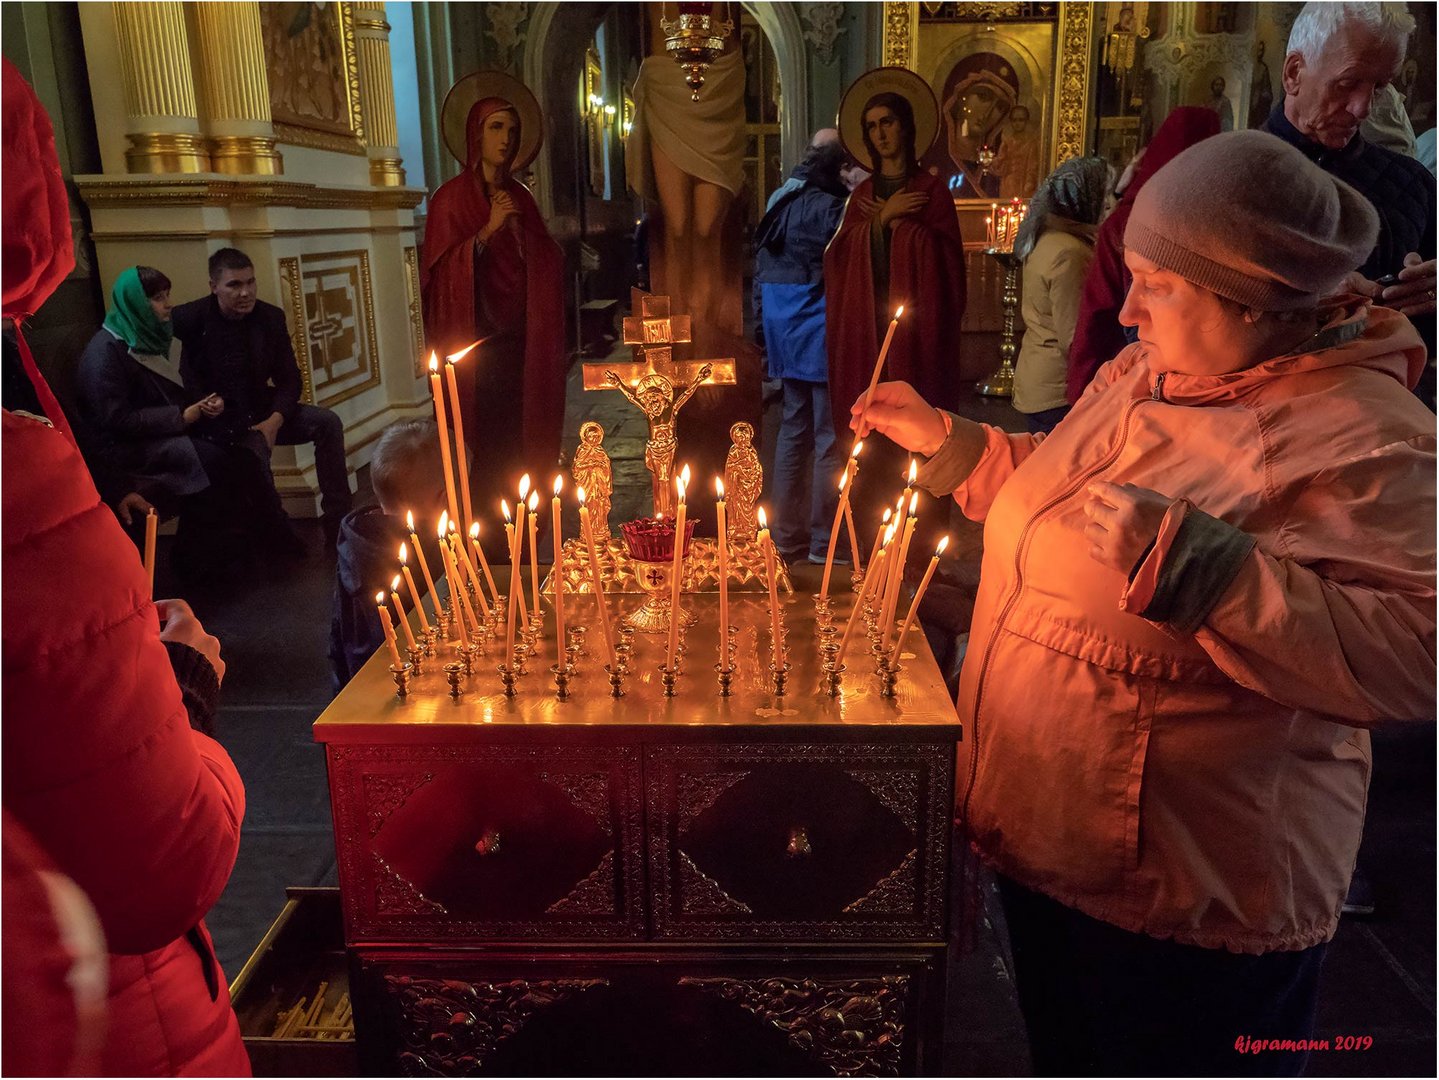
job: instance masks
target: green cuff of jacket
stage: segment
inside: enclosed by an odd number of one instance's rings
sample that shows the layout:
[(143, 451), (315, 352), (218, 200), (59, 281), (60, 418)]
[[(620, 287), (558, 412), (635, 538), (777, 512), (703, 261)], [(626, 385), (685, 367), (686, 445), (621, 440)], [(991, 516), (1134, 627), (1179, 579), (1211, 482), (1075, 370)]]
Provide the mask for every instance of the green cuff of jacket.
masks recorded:
[(1252, 536), (1189, 505), (1172, 543), (1166, 549), (1153, 552), (1163, 559), (1152, 598), (1139, 615), (1149, 621), (1166, 623), (1178, 631), (1189, 633), (1197, 630), (1237, 576), (1256, 543)]
[(967, 480), (977, 463), (971, 440), (963, 439), (957, 415), (942, 409), (951, 419), (951, 431), (941, 446), (917, 472), (915, 485), (936, 497), (948, 497)]

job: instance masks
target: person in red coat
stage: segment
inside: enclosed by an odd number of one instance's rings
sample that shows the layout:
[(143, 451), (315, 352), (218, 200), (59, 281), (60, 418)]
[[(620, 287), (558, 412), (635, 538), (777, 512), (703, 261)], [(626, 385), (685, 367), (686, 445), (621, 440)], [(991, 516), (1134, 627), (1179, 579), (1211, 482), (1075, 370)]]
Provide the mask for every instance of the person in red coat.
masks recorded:
[[(474, 486), (487, 495), (513, 472), (546, 467), (558, 459), (564, 413), (565, 365), (563, 259), (529, 191), (510, 174), (521, 139), (519, 111), (504, 98), (486, 97), (470, 108), (466, 128), (466, 169), (439, 188), (431, 199), (420, 269), (426, 337), (441, 356), (458, 352), (481, 338), (485, 342), (470, 362), (461, 362), (458, 373), (467, 439), (476, 444)], [(491, 469), (507, 471), (487, 486), (486, 461)]]
[[(834, 415), (844, 417), (866, 389), (886, 328), (897, 307), (906, 309), (887, 355), (886, 378), (911, 383), (930, 401), (952, 409), (959, 399), (958, 329), (967, 300), (963, 245), (952, 198), (944, 182), (918, 168), (914, 108), (904, 95), (887, 91), (868, 98), (861, 113), (861, 130), (873, 173), (851, 195), (839, 229), (824, 255), (830, 396)], [(853, 493), (863, 533), (877, 526), (882, 506), (901, 482), (908, 455), (881, 435), (866, 441), (864, 476)]]
[(1220, 132), (1220, 117), (1209, 107), (1187, 106), (1173, 109), (1133, 166), (1132, 178), (1122, 189), (1117, 204), (1098, 229), (1094, 256), (1086, 276), (1076, 328), (1068, 354), (1066, 396), (1071, 405), (1079, 399), (1099, 368), (1132, 342), (1118, 318), (1132, 279), (1124, 264), (1123, 236), (1133, 204), (1141, 188), (1160, 168), (1189, 147)]
[[(103, 1075), (250, 1075), (249, 1062), (203, 917), (218, 899), (235, 864), (245, 792), (235, 767), (219, 743), (200, 731), (212, 717), (224, 668), (217, 645), (182, 602), (151, 602), (141, 562), (115, 517), (101, 501), (53, 396), (24, 346), (19, 324), (40, 307), (73, 265), (67, 201), (48, 119), (23, 77), (3, 62), (3, 313), (7, 324), (5, 389), (28, 387), (23, 410), (8, 398), (0, 422), (0, 540), (3, 544), (3, 597), (0, 602), (3, 667), (0, 771), (6, 820), (24, 828), (55, 869), (78, 885), (95, 908), (109, 953), (108, 1030), (98, 1066)], [(76, 1038), (66, 1015), (6, 1032), (7, 1053), (16, 1037), (34, 1042)], [(6, 891), (6, 906), (26, 893)]]

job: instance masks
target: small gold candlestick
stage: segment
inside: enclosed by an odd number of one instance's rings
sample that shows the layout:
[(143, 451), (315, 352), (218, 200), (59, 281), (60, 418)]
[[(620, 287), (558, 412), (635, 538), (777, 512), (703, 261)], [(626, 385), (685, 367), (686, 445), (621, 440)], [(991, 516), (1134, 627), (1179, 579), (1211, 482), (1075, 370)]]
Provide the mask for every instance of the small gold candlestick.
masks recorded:
[(824, 688), (829, 697), (835, 697), (839, 695), (842, 676), (846, 669), (846, 665), (842, 663), (827, 665), (823, 671)]
[(855, 570), (851, 572), (850, 579), (852, 590), (855, 595), (859, 594), (865, 580), (865, 574), (863, 570)]
[(483, 651), (483, 647), (478, 640), (472, 640), (467, 649), (463, 650), (467, 676), (474, 673), (478, 666), (477, 660)]
[(422, 664), (424, 655), (424, 648), (417, 643), (416, 647), (407, 649), (406, 654), (409, 665), (412, 669), (411, 675), (415, 676), (419, 676), (423, 674)]
[[(516, 668), (510, 664), (501, 664), (497, 669), (502, 681), (504, 694), (508, 697), (515, 697), (517, 692), (516, 687), (517, 675)], [(520, 651), (517, 646), (516, 653)]]
[(832, 669), (837, 663), (839, 648), (838, 643), (833, 641), (822, 642), (819, 649), (822, 670)]
[(587, 629), (584, 625), (572, 625), (566, 628), (566, 667), (573, 671), (582, 649)]
[(398, 666), (392, 664), (389, 669), (396, 687), (396, 696), (403, 701), (408, 695), (410, 678), (415, 669), (410, 661)]
[(529, 651), (524, 641), (516, 641), (510, 665), (517, 676), (522, 676), (528, 674), (528, 665)]
[(821, 632), (832, 624), (832, 602), (830, 598), (823, 597), (819, 594), (812, 594), (814, 600), (817, 626)]
[(898, 664), (891, 664), (885, 657), (881, 662), (880, 676), (881, 682), (880, 695), (886, 698), (894, 698), (896, 694), (896, 688), (898, 676), (903, 667)]
[(611, 695), (614, 699), (624, 697), (623, 681), (625, 673), (609, 664), (605, 664), (604, 669), (608, 676), (611, 687)]
[(625, 626), (620, 631), (620, 640), (615, 647), (617, 663), (622, 673), (626, 674), (630, 673), (636, 632), (633, 627)]
[(461, 695), (460, 683), (463, 672), (463, 664), (458, 661), (449, 661), (443, 667), (449, 687), (449, 692), (452, 699), (458, 700)]
[(659, 669), (665, 696), (670, 697), (675, 696), (675, 690), (678, 672), (678, 667), (673, 668), (666, 665), (661, 665)]
[(771, 676), (774, 696), (785, 696), (787, 679), (792, 666), (787, 663), (777, 668), (772, 662), (768, 665)]
[(433, 624), (423, 633), (424, 641), (423, 651), (426, 657), (433, 658), (437, 655), (436, 649), (439, 636), (439, 631), (438, 626)]
[(570, 698), (568, 687), (572, 673), (570, 667), (557, 664), (551, 665), (550, 669), (556, 685), (556, 696), (559, 701), (566, 701)]
[(530, 656), (538, 654), (538, 645), (541, 638), (544, 623), (543, 616), (538, 614), (531, 614), (528, 621), (528, 632), (526, 636), (526, 642)]
[(727, 697), (731, 695), (731, 685), (735, 668), (731, 662), (724, 665), (718, 663), (714, 664), (719, 684), (719, 692), (721, 697)]

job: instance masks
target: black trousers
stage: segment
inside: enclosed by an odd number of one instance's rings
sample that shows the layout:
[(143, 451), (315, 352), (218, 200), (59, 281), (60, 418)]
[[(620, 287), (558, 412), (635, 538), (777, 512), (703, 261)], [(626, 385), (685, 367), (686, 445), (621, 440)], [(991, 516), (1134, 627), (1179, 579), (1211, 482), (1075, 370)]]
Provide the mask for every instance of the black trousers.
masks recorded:
[[(352, 503), (344, 441), (344, 426), (338, 415), (326, 408), (301, 404), (278, 431), (276, 445), (313, 443), (323, 516), (338, 520), (350, 511)], [(275, 486), (271, 469), (271, 451), (260, 431), (246, 431), (238, 444), (246, 448), (259, 459), (272, 491)]]
[(1326, 946), (1254, 956), (1182, 945), (1123, 930), (1090, 917), (1002, 877), (998, 880), (1014, 958), (1018, 998), (1027, 1027), (1036, 1075), (1187, 1076), (1300, 1076), (1309, 1057), (1305, 1050), (1252, 1050), (1254, 1041), (1313, 1039), (1320, 970)]

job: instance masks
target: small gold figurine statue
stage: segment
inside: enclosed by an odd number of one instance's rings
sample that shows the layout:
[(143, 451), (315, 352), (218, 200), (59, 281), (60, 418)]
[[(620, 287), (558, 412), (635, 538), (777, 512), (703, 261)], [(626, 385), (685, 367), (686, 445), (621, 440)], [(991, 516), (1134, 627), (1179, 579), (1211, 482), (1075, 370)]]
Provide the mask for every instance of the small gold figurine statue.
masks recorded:
[[(649, 424), (649, 434), (644, 457), (646, 467), (652, 475), (654, 509), (655, 515), (673, 517), (675, 513), (675, 494), (672, 477), (677, 440), (676, 433), (676, 415), (698, 388), (712, 374), (712, 366), (706, 363), (692, 380), (677, 393), (674, 383), (662, 374), (646, 374), (631, 389), (614, 370), (606, 370), (606, 380), (644, 414)], [(759, 460), (755, 455), (755, 468)]]
[(732, 445), (727, 456), (724, 474), (725, 490), (728, 496), (728, 531), (733, 541), (743, 544), (753, 543), (758, 532), (757, 507), (762, 488), (763, 470), (759, 457), (753, 445), (754, 430), (751, 424), (742, 421), (734, 424), (730, 430)]
[(577, 486), (584, 488), (592, 524), (598, 544), (610, 538), (609, 517), (613, 490), (612, 469), (610, 459), (602, 447), (604, 429), (597, 421), (586, 421), (579, 430), (580, 442), (572, 460), (572, 476)]

